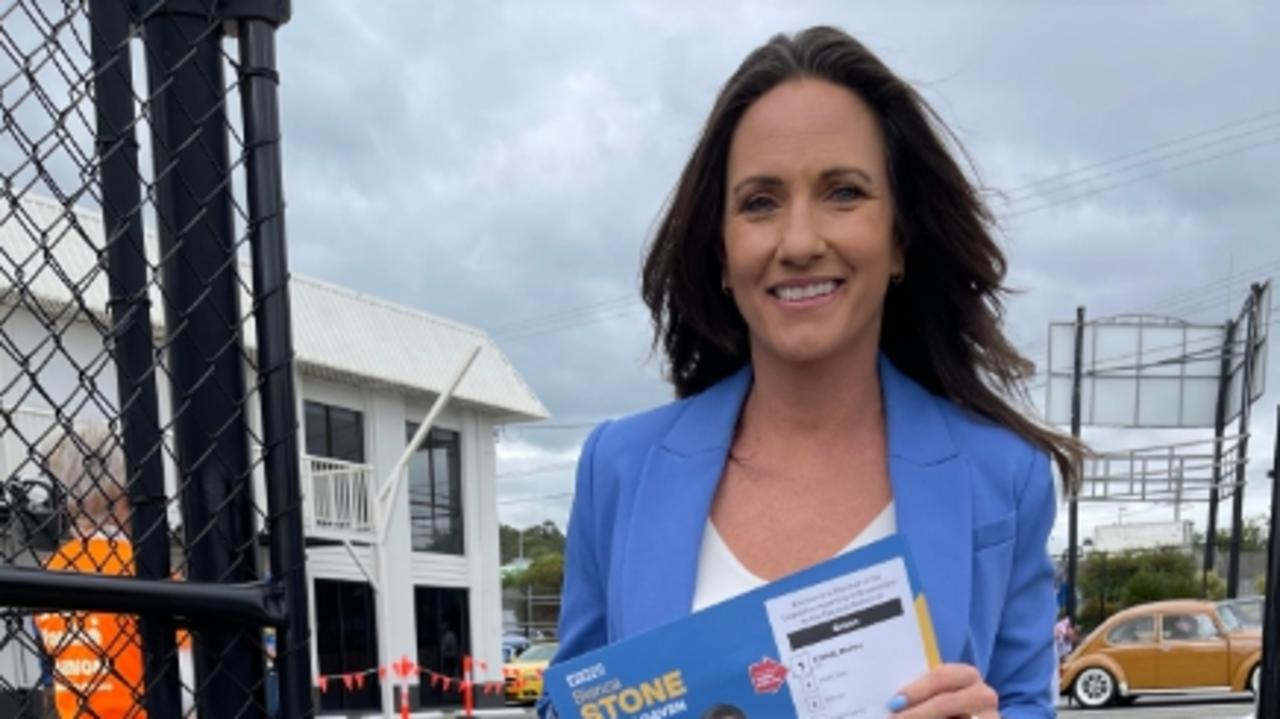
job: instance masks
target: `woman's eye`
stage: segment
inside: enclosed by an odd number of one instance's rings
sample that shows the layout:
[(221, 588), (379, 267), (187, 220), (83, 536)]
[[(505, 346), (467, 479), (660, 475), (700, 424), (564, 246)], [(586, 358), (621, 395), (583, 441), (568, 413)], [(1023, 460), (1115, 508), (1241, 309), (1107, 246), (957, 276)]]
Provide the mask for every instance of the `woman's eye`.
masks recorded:
[(838, 186), (832, 189), (829, 195), (830, 199), (839, 202), (853, 202), (863, 197), (864, 195), (861, 190), (854, 186), (849, 186)]
[(742, 210), (747, 213), (763, 213), (775, 208), (776, 205), (772, 198), (766, 195), (754, 195), (747, 198), (742, 205)]

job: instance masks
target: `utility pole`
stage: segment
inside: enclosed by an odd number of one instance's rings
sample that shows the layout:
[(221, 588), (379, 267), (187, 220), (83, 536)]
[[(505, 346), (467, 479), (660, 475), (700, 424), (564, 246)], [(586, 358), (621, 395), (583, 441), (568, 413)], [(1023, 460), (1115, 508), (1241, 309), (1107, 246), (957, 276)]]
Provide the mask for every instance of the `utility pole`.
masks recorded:
[(1280, 405), (1278, 405), (1275, 444), (1273, 451), (1272, 467), (1268, 474), (1272, 491), (1270, 521), (1268, 540), (1268, 565), (1263, 627), (1263, 669), (1261, 677), (1257, 717), (1267, 717), (1280, 715), (1280, 635), (1280, 550), (1276, 547), (1280, 537), (1280, 492), (1276, 492), (1276, 484), (1280, 479)]
[[(1067, 577), (1068, 589), (1065, 608), (1068, 619), (1073, 626), (1077, 623), (1077, 604), (1076, 600), (1079, 544), (1078, 539), (1078, 504), (1079, 482), (1069, 487), (1069, 538)], [(1071, 417), (1071, 435), (1078, 440), (1081, 435), (1081, 404), (1082, 382), (1083, 342), (1085, 319), (1085, 308), (1081, 305), (1077, 309), (1075, 333)], [(1082, 475), (1082, 463), (1077, 469), (1077, 476)]]
[(1215, 571), (1216, 559), (1216, 539), (1218, 528), (1218, 513), (1224, 462), (1224, 442), (1227, 406), (1229, 397), (1230, 377), (1234, 353), (1234, 343), (1238, 324), (1233, 320), (1228, 320), (1224, 329), (1224, 338), (1221, 352), (1219, 377), (1215, 411), (1215, 431), (1214, 454), (1212, 472), (1212, 483), (1210, 490), (1202, 576), (1202, 594), (1207, 595), (1207, 578), (1210, 573)]
[(1239, 559), (1243, 529), (1243, 507), (1246, 476), (1246, 463), (1254, 377), (1252, 372), (1254, 346), (1259, 334), (1260, 300), (1263, 294), (1263, 286), (1255, 282), (1251, 287), (1244, 313), (1247, 321), (1246, 342), (1242, 356), (1239, 424), (1233, 496), (1233, 521), (1228, 573), (1227, 590), (1228, 598), (1237, 598), (1239, 589)]

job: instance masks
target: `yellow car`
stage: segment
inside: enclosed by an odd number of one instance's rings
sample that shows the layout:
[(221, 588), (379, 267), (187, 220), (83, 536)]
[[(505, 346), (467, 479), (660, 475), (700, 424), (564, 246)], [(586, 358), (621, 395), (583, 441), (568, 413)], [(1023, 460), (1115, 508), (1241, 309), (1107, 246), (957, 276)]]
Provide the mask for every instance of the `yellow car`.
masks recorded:
[(1088, 709), (1115, 703), (1126, 703), (1139, 695), (1206, 691), (1258, 692), (1261, 661), (1261, 631), (1242, 624), (1224, 603), (1196, 600), (1181, 600), (1142, 604), (1117, 613), (1092, 632), (1060, 665), (1060, 690)]
[(558, 647), (556, 643), (534, 644), (503, 667), (505, 690), (507, 701), (535, 703), (541, 696), (543, 691), (543, 673), (554, 656)]

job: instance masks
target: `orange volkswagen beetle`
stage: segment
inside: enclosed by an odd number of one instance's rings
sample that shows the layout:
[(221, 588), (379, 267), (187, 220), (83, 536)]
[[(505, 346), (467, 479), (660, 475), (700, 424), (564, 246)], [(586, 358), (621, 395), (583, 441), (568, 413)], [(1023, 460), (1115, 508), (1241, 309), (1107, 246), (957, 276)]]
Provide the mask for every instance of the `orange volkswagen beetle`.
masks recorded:
[(1084, 707), (1100, 707), (1115, 702), (1124, 702), (1142, 694), (1190, 692), (1208, 690), (1257, 691), (1261, 661), (1261, 635), (1259, 629), (1243, 627), (1230, 612), (1219, 612), (1217, 602), (1194, 600), (1179, 600), (1143, 604), (1118, 612), (1093, 631), (1060, 665), (1060, 687)]

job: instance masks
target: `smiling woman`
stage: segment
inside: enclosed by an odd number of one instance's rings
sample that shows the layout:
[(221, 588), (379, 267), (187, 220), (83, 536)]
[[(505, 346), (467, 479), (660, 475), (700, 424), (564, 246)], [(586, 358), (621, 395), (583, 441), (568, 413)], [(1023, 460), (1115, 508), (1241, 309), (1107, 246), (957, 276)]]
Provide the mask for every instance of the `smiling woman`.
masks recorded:
[(887, 708), (904, 719), (962, 716), (1015, 719), (1053, 716), (1053, 570), (1045, 548), (1055, 509), (1050, 457), (1073, 484), (1079, 446), (1021, 413), (1010, 399), (1032, 366), (1011, 347), (1000, 329), (1005, 259), (990, 234), (991, 215), (945, 144), (946, 131), (924, 101), (857, 41), (837, 29), (819, 27), (773, 39), (750, 54), (722, 89), (658, 227), (643, 270), (643, 291), (679, 402), (597, 427), (583, 448), (568, 535), (559, 660), (634, 635), (893, 533), (903, 535), (915, 558), (944, 663), (903, 689)]

